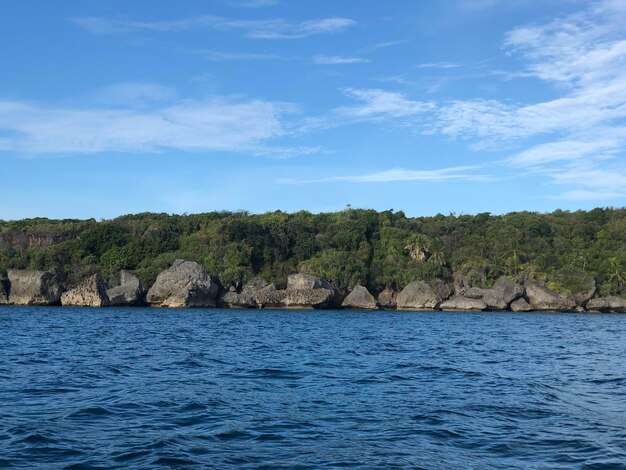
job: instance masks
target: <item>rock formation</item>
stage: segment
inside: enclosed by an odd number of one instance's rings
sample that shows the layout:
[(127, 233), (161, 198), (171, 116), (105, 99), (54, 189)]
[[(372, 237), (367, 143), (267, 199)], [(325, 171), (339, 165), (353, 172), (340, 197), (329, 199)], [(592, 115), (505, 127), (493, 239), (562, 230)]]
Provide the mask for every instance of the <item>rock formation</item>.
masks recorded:
[(147, 303), (153, 306), (172, 307), (214, 307), (218, 289), (218, 285), (198, 263), (177, 259), (172, 266), (158, 275), (154, 284), (149, 290), (147, 296)]
[(261, 280), (254, 280), (243, 287), (239, 293), (233, 288), (220, 296), (219, 305), (228, 308), (253, 308), (258, 306), (257, 295), (263, 291), (275, 292), (276, 290), (274, 284), (269, 284), (265, 281)]
[(263, 289), (256, 292), (255, 296), (258, 306), (265, 308), (282, 308), (303, 309), (312, 308), (317, 309), (329, 307), (335, 298), (335, 292), (331, 285), (328, 281), (322, 279), (308, 274), (300, 273), (298, 274), (293, 274), (288, 277), (287, 289), (281, 290)]
[(626, 299), (622, 297), (612, 296), (607, 296), (609, 297), (593, 298), (587, 302), (587, 310), (594, 312), (602, 312), (606, 313), (610, 312), (615, 313), (626, 313)]
[(303, 273), (299, 273), (295, 274), (288, 275), (287, 289), (301, 290), (324, 289), (333, 290), (331, 284), (327, 281), (318, 277), (309, 274)]
[(521, 298), (512, 302), (509, 307), (512, 312), (529, 312), (533, 310), (533, 309), (530, 305), (525, 299)]
[(486, 305), (488, 310), (497, 310), (502, 311), (507, 309), (510, 303), (522, 296), (525, 288), (511, 281), (503, 275), (496, 282), (493, 287), (489, 289), (473, 288), (464, 287), (456, 294), (472, 299), (481, 299)]
[(378, 296), (377, 302), (380, 308), (387, 309), (396, 309), (397, 305), (397, 294), (392, 288), (386, 287)]
[(456, 311), (483, 311), (488, 309), (488, 305), (481, 299), (475, 298), (470, 298), (459, 295), (456, 295), (451, 298), (443, 302), (440, 306), (441, 310), (447, 311), (451, 310)]
[(94, 274), (76, 286), (63, 293), (61, 297), (61, 304), (65, 306), (98, 307), (109, 306), (109, 299), (106, 290), (106, 286), (100, 275)]
[(533, 310), (542, 311), (573, 311), (577, 304), (571, 299), (560, 293), (556, 293), (545, 287), (528, 281), (525, 285), (525, 295), (528, 302)]
[(138, 277), (126, 270), (120, 270), (120, 285), (107, 290), (106, 292), (111, 306), (125, 306), (123, 305), (134, 306), (144, 304), (144, 299), (145, 291)]
[(341, 305), (345, 308), (364, 309), (378, 309), (376, 301), (366, 287), (358, 285), (354, 287), (350, 293), (343, 301)]
[(437, 309), (443, 300), (449, 298), (452, 293), (452, 289), (446, 284), (441, 281), (437, 281), (429, 284), (423, 281), (417, 281), (409, 284), (397, 295), (397, 309), (403, 309), (414, 310)]
[(11, 269), (7, 271), (10, 284), (9, 301), (11, 304), (22, 305), (59, 305), (62, 293), (65, 289), (65, 279), (63, 275), (55, 270), (46, 271), (24, 270), (15, 270)]

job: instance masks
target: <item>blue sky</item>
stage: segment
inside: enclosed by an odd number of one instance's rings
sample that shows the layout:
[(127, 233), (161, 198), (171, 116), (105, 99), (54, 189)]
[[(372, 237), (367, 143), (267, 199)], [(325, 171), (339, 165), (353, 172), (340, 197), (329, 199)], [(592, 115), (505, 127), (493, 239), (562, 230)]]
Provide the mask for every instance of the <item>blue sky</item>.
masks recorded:
[(127, 213), (153, 211), (175, 213), (224, 210), (273, 211), (329, 211), (352, 207), (402, 210), (411, 215), (592, 208), (598, 206), (624, 206), (626, 194), (626, 0), (579, 1), (575, 0), (448, 0), (444, 2), (408, 0), (202, 0), (68, 1), (3, 0), (0, 26), (0, 220), (39, 216), (52, 217), (108, 218)]

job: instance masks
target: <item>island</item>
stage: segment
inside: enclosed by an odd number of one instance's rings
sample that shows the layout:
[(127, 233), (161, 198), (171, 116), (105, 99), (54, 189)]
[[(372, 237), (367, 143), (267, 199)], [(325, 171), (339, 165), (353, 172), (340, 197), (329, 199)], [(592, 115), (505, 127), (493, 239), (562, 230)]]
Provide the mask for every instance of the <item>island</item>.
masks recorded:
[(308, 212), (252, 214), (244, 212), (214, 212), (202, 214), (180, 215), (144, 213), (119, 217), (112, 220), (54, 220), (42, 218), (0, 222), (0, 304), (18, 305), (195, 307), (309, 309), (489, 311), (626, 312), (626, 209), (605, 208), (573, 212), (488, 214), (408, 217), (402, 212), (349, 209), (340, 212), (313, 214)]

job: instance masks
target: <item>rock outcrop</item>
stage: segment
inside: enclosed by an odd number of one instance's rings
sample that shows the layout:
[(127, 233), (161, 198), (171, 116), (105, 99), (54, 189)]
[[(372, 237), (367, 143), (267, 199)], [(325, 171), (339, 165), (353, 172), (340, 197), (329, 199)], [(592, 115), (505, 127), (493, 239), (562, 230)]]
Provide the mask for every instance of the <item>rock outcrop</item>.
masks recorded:
[(457, 271), (453, 273), (453, 282), (454, 294), (458, 295), (462, 295), (466, 289), (471, 288), (471, 284), (468, 277), (462, 273)]
[(7, 271), (10, 284), (9, 303), (17, 305), (59, 305), (61, 300), (61, 295), (66, 288), (65, 278), (61, 273), (56, 270), (45, 271), (25, 270), (13, 270), (11, 269)]
[(366, 287), (358, 285), (354, 287), (350, 293), (343, 301), (341, 305), (345, 308), (362, 309), (377, 309), (378, 307), (375, 298), (371, 294)]
[(94, 274), (77, 285), (63, 293), (61, 297), (61, 305), (66, 306), (95, 307), (102, 307), (110, 305), (106, 290), (106, 286), (100, 275)]
[(525, 299), (521, 298), (512, 302), (509, 307), (512, 312), (529, 312), (533, 310), (531, 306)]
[(525, 295), (528, 302), (532, 308), (532, 310), (543, 311), (573, 311), (576, 306), (575, 301), (562, 294), (554, 292), (547, 288), (538, 284), (527, 282), (525, 285)]
[(318, 277), (309, 274), (303, 273), (296, 273), (288, 276), (287, 289), (299, 290), (303, 290), (324, 289), (333, 290), (331, 284), (327, 281)]
[(334, 292), (327, 289), (287, 289), (283, 290), (265, 290), (258, 293), (256, 297), (258, 305), (263, 308), (269, 308), (318, 309), (325, 308), (333, 301)]
[(8, 288), (4, 281), (0, 280), (0, 305), (4, 305), (9, 303)]
[(613, 296), (607, 296), (609, 297), (593, 298), (587, 302), (587, 309), (592, 312), (615, 313), (626, 313), (626, 299), (621, 297)]
[(287, 289), (282, 290), (262, 289), (256, 292), (255, 296), (258, 306), (264, 308), (316, 309), (327, 308), (332, 304), (335, 298), (335, 292), (331, 285), (328, 281), (322, 279), (308, 274), (300, 273), (288, 276)]
[(386, 287), (378, 296), (377, 302), (380, 308), (387, 309), (396, 309), (397, 305), (397, 294), (392, 288)]
[(443, 302), (440, 306), (441, 310), (448, 311), (484, 311), (489, 308), (487, 304), (481, 299), (475, 298), (470, 298), (459, 295), (456, 295), (451, 298)]
[(145, 290), (142, 285), (138, 277), (126, 270), (120, 270), (120, 285), (107, 290), (106, 292), (111, 306), (136, 306), (144, 303)]
[(254, 308), (258, 306), (257, 295), (263, 291), (268, 291), (272, 292), (276, 291), (274, 284), (269, 284), (265, 281), (261, 280), (255, 280), (245, 285), (240, 292), (233, 288), (221, 295), (218, 303), (220, 306), (228, 308)]
[(153, 306), (170, 307), (214, 307), (218, 289), (218, 285), (198, 263), (177, 259), (172, 266), (158, 275), (154, 284), (147, 293), (147, 303)]
[(489, 289), (473, 288), (462, 288), (460, 295), (472, 299), (481, 299), (486, 305), (488, 310), (506, 310), (512, 302), (522, 296), (524, 289), (521, 285), (516, 284), (504, 276), (501, 276), (496, 282), (493, 287)]
[(423, 281), (417, 281), (409, 284), (397, 295), (397, 309), (416, 310), (437, 309), (443, 300), (449, 298), (452, 293), (451, 287), (441, 281), (437, 281), (429, 284)]

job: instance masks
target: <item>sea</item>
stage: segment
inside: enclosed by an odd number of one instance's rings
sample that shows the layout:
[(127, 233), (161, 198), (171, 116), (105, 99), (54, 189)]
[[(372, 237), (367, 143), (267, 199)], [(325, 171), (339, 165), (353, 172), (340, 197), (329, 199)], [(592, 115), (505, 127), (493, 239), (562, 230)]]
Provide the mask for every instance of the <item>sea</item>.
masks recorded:
[(313, 311), (124, 308), (0, 307), (0, 468), (49, 469), (176, 468), (321, 469), (325, 468), (400, 469), (626, 469), (626, 316), (618, 314)]

